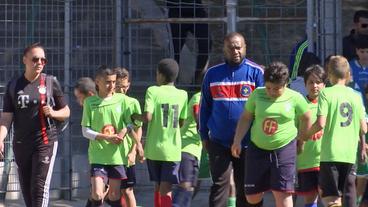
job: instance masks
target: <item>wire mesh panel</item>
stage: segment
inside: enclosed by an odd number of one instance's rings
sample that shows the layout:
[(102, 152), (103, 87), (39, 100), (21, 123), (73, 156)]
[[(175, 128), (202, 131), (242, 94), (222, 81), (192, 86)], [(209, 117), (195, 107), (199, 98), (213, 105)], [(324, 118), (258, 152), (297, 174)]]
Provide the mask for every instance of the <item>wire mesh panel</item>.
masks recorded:
[[(134, 1), (128, 0), (125, 6), (127, 10), (126, 27), (125, 33), (128, 37), (125, 46), (127, 53), (126, 61), (133, 73), (133, 80), (137, 80), (139, 84), (145, 84), (154, 82), (155, 78), (155, 68), (160, 59), (167, 57), (175, 58), (180, 64), (180, 69), (179, 82), (183, 84), (190, 84), (194, 83), (195, 74), (205, 69), (209, 61), (218, 61), (211, 59), (212, 51), (212, 45), (217, 43), (215, 38), (224, 36), (225, 24), (222, 19), (224, 16), (224, 7), (225, 1), (178, 0), (170, 1), (158, 1), (150, 0), (146, 1), (140, 0)], [(213, 18), (218, 16), (218, 20)]]
[[(46, 72), (55, 75), (63, 84), (64, 76), (63, 52), (64, 45), (63, 41), (64, 33), (63, 19), (64, 15), (64, 3), (60, 1), (30, 0), (23, 1), (5, 0), (0, 2), (0, 17), (0, 85), (5, 86), (10, 79), (24, 72), (24, 68), (22, 63), (23, 49), (28, 45), (34, 42), (40, 42), (45, 46), (46, 52), (46, 56), (50, 64), (46, 65)], [(20, 191), (14, 163), (13, 162), (11, 143), (11, 132), (6, 141), (6, 150), (4, 166), (1, 170), (3, 184), (8, 183), (6, 190), (9, 192), (16, 191)], [(64, 173), (60, 161), (63, 156), (63, 152), (59, 151), (58, 157), (55, 165), (54, 178), (51, 188), (60, 188), (61, 184), (60, 176)]]
[[(123, 45), (116, 45), (115, 27), (116, 23), (115, 15), (116, 7), (116, 0), (99, 1), (83, 0), (79, 1), (63, 0), (50, 1), (46, 0), (5, 0), (0, 2), (0, 86), (5, 86), (11, 77), (22, 74), (25, 70), (22, 61), (23, 49), (28, 45), (34, 42), (39, 42), (45, 46), (48, 63), (45, 68), (46, 73), (55, 75), (65, 89), (65, 97), (69, 100), (69, 105), (71, 109), (71, 117), (69, 129), (60, 137), (58, 155), (56, 160), (51, 188), (51, 197), (58, 197), (65, 192), (71, 192), (71, 189), (83, 189), (88, 193), (89, 185), (89, 170), (87, 158), (87, 149), (88, 141), (82, 138), (80, 129), (81, 109), (74, 100), (72, 87), (77, 79), (83, 76), (94, 76), (94, 71), (101, 65), (115, 66), (116, 58), (115, 49)], [(8, 162), (1, 162), (0, 167), (1, 175), (8, 174), (7, 191), (20, 191), (15, 168), (6, 173), (4, 165)], [(7, 152), (11, 152), (10, 141), (7, 148)], [(71, 38), (66, 42), (68, 32)], [(70, 62), (69, 66), (65, 64), (66, 60)], [(70, 50), (70, 55), (64, 52)], [(14, 160), (10, 154), (9, 160)], [(70, 23), (64, 20), (71, 19)], [(80, 192), (76, 190), (74, 194)]]
[(290, 0), (286, 1), (270, 0), (263, 0), (259, 1), (249, 0), (239, 1), (238, 12), (240, 17), (255, 17), (260, 18), (256, 21), (241, 21), (238, 25), (238, 30), (245, 34), (247, 41), (247, 53), (249, 58), (260, 64), (266, 65), (272, 61), (281, 61), (288, 65), (289, 63), (289, 56), (294, 46), (299, 42), (305, 40), (306, 36), (307, 4), (305, 0)]
[[(82, 0), (80, 1), (71, 1), (71, 18), (71, 70), (70, 85), (73, 86), (79, 77), (87, 76), (93, 78), (98, 67), (104, 64), (112, 68), (115, 64), (115, 48), (120, 46), (115, 44), (116, 40), (115, 33), (115, 0)], [(88, 151), (88, 140), (82, 137), (80, 122), (81, 124), (82, 110), (73, 97), (70, 102), (70, 106), (72, 110), (70, 129), (71, 147), (70, 149), (71, 153), (70, 157), (72, 169), (72, 180), (70, 184), (73, 190), (73, 195), (85, 194), (89, 192), (89, 169), (87, 153)], [(70, 94), (73, 94), (72, 89)]]

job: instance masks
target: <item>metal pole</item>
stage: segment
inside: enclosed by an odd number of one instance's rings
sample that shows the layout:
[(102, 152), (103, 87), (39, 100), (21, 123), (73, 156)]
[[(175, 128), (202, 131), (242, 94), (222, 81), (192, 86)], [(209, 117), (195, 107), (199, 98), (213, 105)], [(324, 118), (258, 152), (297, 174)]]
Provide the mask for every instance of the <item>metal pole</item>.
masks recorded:
[(236, 26), (237, 24), (237, 0), (228, 0), (226, 1), (227, 15), (227, 33), (234, 32), (238, 31), (237, 30)]
[[(70, 8), (71, 10), (70, 0), (65, 0), (64, 9), (64, 16), (65, 14), (64, 21), (64, 91), (67, 93), (65, 97), (68, 103), (70, 99), (70, 95), (69, 91), (71, 83), (70, 80), (70, 71), (71, 67), (70, 62), (70, 55), (71, 37), (70, 33), (71, 23), (70, 25), (71, 19), (71, 15)], [(64, 145), (64, 155), (69, 157), (67, 158), (69, 159), (64, 159), (64, 170), (68, 169), (68, 173), (64, 173), (67, 175), (63, 182), (65, 185), (69, 185), (69, 189), (68, 198), (70, 201), (72, 198), (72, 166), (71, 161), (72, 163), (71, 144), (71, 131), (69, 126), (64, 132), (64, 136), (66, 135), (69, 137), (63, 139), (67, 141)]]
[(122, 54), (121, 50), (122, 46), (122, 4), (121, 0), (116, 0), (116, 24), (115, 31), (116, 36), (115, 39), (116, 42), (115, 47), (115, 62), (116, 66), (121, 66), (122, 64)]
[(314, 21), (315, 17), (314, 12), (314, 4), (313, 0), (307, 0), (307, 19), (306, 30), (308, 42), (308, 52), (310, 52), (314, 53), (315, 52), (314, 45)]
[[(126, 54), (128, 55), (128, 69), (132, 71), (135, 70), (131, 67), (132, 65), (132, 57), (131, 53), (132, 43), (132, 39), (131, 24), (129, 24), (127, 25), (128, 35), (127, 33), (128, 38)], [(128, 0), (127, 10), (128, 12), (128, 18), (131, 18), (132, 16), (131, 7), (132, 3), (131, 0)]]
[(335, 8), (336, 16), (336, 31), (335, 29), (336, 35), (335, 39), (336, 43), (336, 54), (342, 54), (342, 38), (343, 40), (342, 33), (342, 1), (340, 0), (336, 0)]

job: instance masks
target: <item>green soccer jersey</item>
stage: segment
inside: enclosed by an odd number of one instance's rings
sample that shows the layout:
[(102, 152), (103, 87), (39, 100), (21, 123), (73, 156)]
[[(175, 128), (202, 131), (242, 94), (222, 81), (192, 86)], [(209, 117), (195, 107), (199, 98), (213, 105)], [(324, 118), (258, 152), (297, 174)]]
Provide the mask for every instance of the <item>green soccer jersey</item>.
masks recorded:
[[(132, 147), (135, 143), (134, 139), (131, 137), (127, 135), (124, 139), (123, 141), (123, 145), (120, 146), (124, 149), (121, 150), (124, 161), (124, 163), (128, 163), (127, 157), (130, 152)], [(130, 111), (130, 114), (135, 114), (133, 113), (141, 114), (141, 110), (140, 105), (137, 99), (127, 96), (126, 96)], [(140, 127), (142, 126), (142, 122), (136, 121), (135, 121), (134, 125), (138, 127)]]
[[(104, 99), (102, 99), (98, 96), (93, 96), (86, 98), (84, 102), (82, 122), (81, 124), (82, 126), (90, 128), (95, 131), (104, 134), (116, 134), (127, 125), (130, 121), (129, 105), (126, 100), (125, 95), (116, 93), (112, 96)], [(110, 143), (104, 140), (90, 140), (89, 144), (88, 155), (90, 164), (118, 165), (126, 164), (123, 159), (120, 145)]]
[(286, 145), (296, 138), (297, 134), (297, 129), (295, 125), (295, 119), (309, 110), (307, 102), (301, 94), (286, 87), (283, 94), (279, 98), (274, 99), (267, 96), (266, 91), (264, 87), (259, 87), (251, 94), (245, 106), (246, 110), (254, 114), (254, 121), (251, 130), (251, 141), (259, 148), (267, 150), (273, 150), (278, 149)]
[(148, 123), (147, 138), (145, 144), (145, 157), (152, 160), (165, 161), (181, 161), (181, 139), (179, 119), (187, 119), (187, 104), (188, 96), (186, 91), (177, 89), (175, 86), (169, 85), (163, 85), (161, 86), (152, 86), (147, 89), (145, 97), (145, 104), (144, 111), (152, 114), (152, 120)]
[[(309, 140), (305, 142), (303, 152), (297, 156), (297, 168), (299, 171), (311, 169), (320, 167), (319, 166), (320, 162), (321, 142), (321, 138), (316, 140)], [(311, 114), (311, 120), (313, 124), (317, 120), (317, 115), (318, 103), (307, 100)]]
[(335, 85), (322, 90), (319, 96), (318, 110), (317, 114), (326, 117), (326, 125), (324, 129), (324, 134), (322, 138), (321, 162), (336, 162), (355, 163), (360, 131), (360, 120), (364, 119), (365, 115), (365, 110), (362, 101), (361, 96), (351, 88), (341, 85)]
[(199, 160), (201, 156), (202, 145), (200, 136), (197, 129), (197, 124), (195, 120), (195, 116), (194, 112), (199, 110), (199, 106), (201, 93), (199, 92), (195, 94), (194, 94), (190, 101), (189, 100), (188, 109), (188, 117), (185, 122), (184, 126), (181, 128), (182, 140), (182, 152), (186, 152), (193, 155), (194, 156)]

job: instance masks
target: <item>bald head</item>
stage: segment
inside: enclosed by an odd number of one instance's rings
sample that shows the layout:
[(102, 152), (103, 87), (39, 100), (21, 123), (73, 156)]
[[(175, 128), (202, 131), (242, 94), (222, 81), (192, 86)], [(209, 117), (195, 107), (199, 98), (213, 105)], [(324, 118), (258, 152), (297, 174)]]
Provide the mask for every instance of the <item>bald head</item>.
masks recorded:
[(240, 33), (234, 32), (227, 34), (224, 39), (224, 47), (223, 49), (225, 58), (228, 64), (235, 66), (241, 64), (245, 57), (246, 53), (246, 46), (244, 37)]

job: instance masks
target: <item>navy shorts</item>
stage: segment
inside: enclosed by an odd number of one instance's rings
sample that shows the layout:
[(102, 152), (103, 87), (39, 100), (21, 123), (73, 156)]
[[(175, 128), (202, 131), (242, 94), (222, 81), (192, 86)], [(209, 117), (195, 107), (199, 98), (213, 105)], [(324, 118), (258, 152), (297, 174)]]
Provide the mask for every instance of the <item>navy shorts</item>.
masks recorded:
[(319, 171), (317, 170), (313, 170), (315, 171), (302, 172), (298, 172), (298, 176), (297, 189), (295, 190), (298, 192), (296, 193), (301, 195), (310, 193), (314, 192), (318, 192), (318, 185)]
[(135, 169), (135, 165), (133, 165), (129, 167), (125, 166), (126, 176), (127, 174), (127, 179), (121, 181), (121, 189), (124, 189), (134, 187), (136, 183), (136, 176)]
[(245, 190), (248, 195), (261, 193), (269, 190), (289, 192), (294, 192), (295, 171), (296, 161), (296, 141), (294, 140), (288, 144), (278, 149), (269, 151), (261, 149), (256, 146), (251, 142), (248, 147), (246, 157), (246, 162), (248, 167), (246, 168), (245, 185)]
[(90, 170), (91, 177), (99, 177), (103, 178), (104, 182), (107, 179), (117, 179), (122, 180), (127, 179), (126, 173), (124, 167), (124, 165), (111, 165), (95, 164), (91, 164), (91, 172)]
[(178, 184), (179, 182), (179, 172), (180, 162), (162, 161), (153, 160), (147, 159), (147, 163), (149, 174), (150, 180), (156, 182), (160, 183), (161, 182), (168, 182), (172, 184)]
[(179, 181), (182, 182), (188, 182), (192, 183), (192, 186), (195, 186), (197, 184), (199, 169), (199, 165), (197, 157), (191, 154), (186, 152), (182, 152), (182, 159), (180, 163), (179, 174)]

